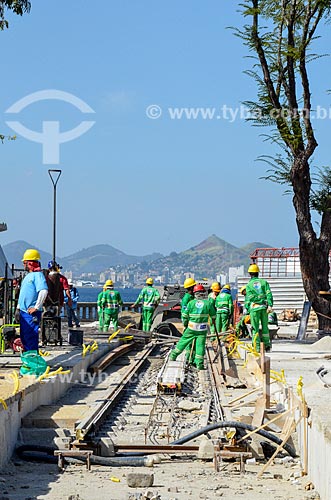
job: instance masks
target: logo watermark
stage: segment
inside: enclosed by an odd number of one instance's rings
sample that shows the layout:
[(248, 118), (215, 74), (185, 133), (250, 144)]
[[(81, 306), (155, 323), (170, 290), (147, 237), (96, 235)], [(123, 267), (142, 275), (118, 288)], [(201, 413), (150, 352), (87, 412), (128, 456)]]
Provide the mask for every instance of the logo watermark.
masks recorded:
[(153, 105), (149, 105), (146, 109), (146, 114), (148, 118), (152, 119), (156, 119), (160, 118), (162, 114), (162, 110), (160, 106), (151, 104)]
[(309, 118), (312, 120), (331, 120), (331, 108), (326, 108), (319, 105), (314, 110), (300, 109), (292, 110), (271, 108), (268, 113), (258, 109), (254, 110), (243, 105), (235, 107), (224, 104), (218, 107), (169, 107), (163, 108), (156, 104), (148, 105), (145, 111), (148, 118), (155, 120), (164, 117), (170, 118), (172, 120), (210, 120), (220, 120), (232, 123), (238, 120), (255, 120), (264, 119), (268, 117), (275, 120), (279, 118), (290, 119), (294, 117), (305, 118)]
[[(61, 133), (59, 121), (42, 121), (42, 132), (38, 132), (27, 128), (19, 121), (11, 121), (9, 120), (5, 123), (18, 134), (27, 139), (34, 142), (41, 143), (43, 152), (43, 164), (59, 165), (60, 161), (60, 144), (74, 140), (86, 133), (95, 123), (95, 121), (87, 121), (83, 120), (79, 125), (72, 129)], [(18, 114), (32, 104), (47, 100), (56, 100), (69, 103), (83, 113), (91, 114), (95, 112), (85, 101), (70, 93), (53, 89), (48, 89), (35, 92), (28, 95), (17, 101), (6, 110), (6, 113)]]

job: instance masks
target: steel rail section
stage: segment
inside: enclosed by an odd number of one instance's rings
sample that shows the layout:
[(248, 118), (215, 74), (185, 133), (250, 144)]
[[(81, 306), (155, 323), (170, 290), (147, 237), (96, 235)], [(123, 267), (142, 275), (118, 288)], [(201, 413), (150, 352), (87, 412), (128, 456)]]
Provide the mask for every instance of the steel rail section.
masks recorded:
[(117, 398), (134, 375), (145, 361), (156, 346), (156, 344), (153, 340), (144, 350), (139, 353), (139, 358), (135, 362), (125, 373), (121, 381), (106, 394), (104, 399), (92, 412), (92, 413), (82, 420), (76, 427), (75, 432), (76, 440), (80, 441), (84, 440), (87, 436), (89, 434), (96, 431), (104, 421)]
[(114, 444), (114, 450), (118, 453), (124, 453), (133, 452), (150, 454), (161, 453), (171, 453), (175, 452), (186, 453), (197, 453), (200, 447), (196, 445), (185, 445), (187, 444), (179, 445), (174, 445), (168, 444), (164, 445), (152, 444), (143, 445), (143, 444), (138, 445)]
[[(129, 453), (131, 452), (147, 454), (157, 454), (190, 453), (197, 454), (199, 450), (199, 446), (195, 445), (186, 445), (188, 444), (174, 445), (169, 444), (167, 445), (124, 445), (119, 444), (114, 446), (116, 453)], [(232, 459), (235, 458), (251, 458), (253, 453), (238, 449), (234, 450), (225, 449), (221, 449), (217, 451), (218, 456), (222, 458)]]
[(98, 360), (88, 367), (88, 371), (92, 373), (98, 373), (105, 370), (108, 366), (120, 357), (136, 347), (137, 343), (133, 342), (133, 343), (124, 344), (117, 347), (113, 349), (109, 352), (105, 354), (102, 358)]
[(219, 356), (217, 364), (213, 362), (212, 357), (214, 354), (214, 350), (211, 346), (207, 346), (206, 352), (207, 358), (207, 367), (211, 378), (213, 397), (214, 395), (215, 408), (219, 418), (219, 420), (224, 421), (224, 412), (222, 408), (221, 399), (221, 393), (222, 393), (221, 389), (222, 383), (220, 379), (221, 376), (217, 368), (222, 364)]

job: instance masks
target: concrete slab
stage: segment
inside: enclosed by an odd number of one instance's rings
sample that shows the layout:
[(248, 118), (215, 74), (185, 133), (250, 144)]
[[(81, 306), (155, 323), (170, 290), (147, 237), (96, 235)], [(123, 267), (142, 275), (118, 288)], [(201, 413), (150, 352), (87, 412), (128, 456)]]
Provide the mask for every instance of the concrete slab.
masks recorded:
[[(326, 388), (316, 375), (316, 370), (322, 365), (331, 371), (331, 347), (322, 338), (319, 342), (309, 344), (294, 342), (274, 342), (270, 355), (271, 361), (271, 369), (278, 371), (284, 368), (287, 384), (294, 388), (295, 394), (299, 377), (302, 376), (304, 396), (309, 408), (307, 447), (308, 453), (308, 474), (320, 496), (320, 500), (329, 500), (331, 496), (331, 477), (329, 473), (329, 468), (331, 453), (331, 388)], [(298, 444), (301, 457), (303, 457), (304, 449), (304, 423), (302, 420), (298, 433)]]
[[(21, 426), (21, 419), (25, 417), (41, 405), (45, 405), (54, 404), (74, 384), (81, 381), (82, 377), (86, 374), (89, 365), (117, 345), (119, 341), (115, 341), (111, 344), (105, 343), (99, 345), (99, 349), (82, 358), (82, 347), (64, 346), (60, 347), (50, 346), (46, 346), (51, 355), (46, 358), (47, 362), (53, 369), (62, 366), (64, 370), (70, 369), (70, 373), (66, 375), (58, 375), (40, 382), (34, 377), (27, 376), (20, 378), (20, 387), (18, 393), (13, 395), (13, 382), (10, 391), (4, 392), (4, 398), (7, 406), (7, 410), (0, 403), (0, 469), (5, 465), (13, 453), (16, 443), (19, 430)], [(0, 358), (0, 365), (8, 367), (7, 373), (13, 370), (10, 368), (15, 365), (20, 366), (20, 360), (18, 356), (2, 356)]]
[(22, 426), (26, 428), (36, 427), (39, 428), (65, 428), (74, 430), (75, 423), (86, 416), (90, 409), (89, 405), (79, 404), (67, 406), (59, 405), (53, 405), (41, 406), (36, 410), (32, 412), (22, 419)]

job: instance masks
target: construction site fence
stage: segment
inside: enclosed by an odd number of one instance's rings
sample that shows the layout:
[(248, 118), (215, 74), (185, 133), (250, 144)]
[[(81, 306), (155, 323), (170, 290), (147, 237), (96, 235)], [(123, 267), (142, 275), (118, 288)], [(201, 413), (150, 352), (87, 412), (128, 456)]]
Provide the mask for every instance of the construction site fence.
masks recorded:
[[(77, 307), (77, 314), (80, 320), (81, 321), (92, 322), (98, 320), (97, 302), (78, 302)], [(133, 308), (131, 308), (132, 302), (124, 302), (121, 307), (122, 311), (138, 312), (139, 314), (141, 311), (141, 306), (136, 306)]]
[[(304, 303), (307, 299), (304, 289), (301, 276), (296, 276), (284, 278), (285, 277), (270, 277), (261, 275), (260, 277), (268, 281), (273, 297), (274, 303), (273, 308), (277, 314), (281, 313), (285, 309), (297, 309), (299, 313), (302, 311)], [(250, 278), (248, 277), (238, 277), (238, 290), (240, 290), (242, 286), (247, 285)], [(243, 304), (245, 299), (244, 296), (238, 293), (238, 300)]]

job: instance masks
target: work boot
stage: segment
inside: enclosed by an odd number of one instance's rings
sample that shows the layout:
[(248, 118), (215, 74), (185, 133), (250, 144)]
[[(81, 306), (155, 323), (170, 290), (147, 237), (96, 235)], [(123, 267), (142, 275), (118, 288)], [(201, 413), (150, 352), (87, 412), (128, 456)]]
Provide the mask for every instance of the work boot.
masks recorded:
[(265, 348), (265, 352), (271, 352), (271, 346), (266, 346)]

